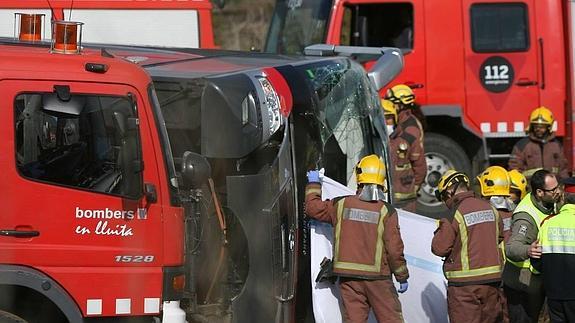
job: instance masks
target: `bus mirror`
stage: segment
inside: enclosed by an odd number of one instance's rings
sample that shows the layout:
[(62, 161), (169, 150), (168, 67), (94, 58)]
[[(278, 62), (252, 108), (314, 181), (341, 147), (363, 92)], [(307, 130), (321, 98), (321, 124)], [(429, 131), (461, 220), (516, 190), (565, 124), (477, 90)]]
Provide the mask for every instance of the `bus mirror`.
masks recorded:
[(182, 183), (181, 188), (185, 189), (189, 189), (196, 188), (206, 182), (211, 175), (211, 168), (209, 163), (206, 158), (199, 154), (188, 151), (185, 151), (183, 155), (181, 167)]
[(396, 48), (382, 48), (383, 55), (377, 60), (368, 73), (368, 77), (378, 91), (384, 87), (388, 84), (402, 71), (403, 67), (403, 56), (400, 50)]

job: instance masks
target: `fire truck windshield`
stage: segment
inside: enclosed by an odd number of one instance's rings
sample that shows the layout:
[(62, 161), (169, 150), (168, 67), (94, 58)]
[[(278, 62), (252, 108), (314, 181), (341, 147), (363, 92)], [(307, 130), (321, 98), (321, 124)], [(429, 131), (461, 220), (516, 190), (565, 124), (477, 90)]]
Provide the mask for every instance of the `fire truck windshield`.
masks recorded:
[(278, 0), (272, 18), (265, 48), (266, 52), (286, 54), (302, 54), (305, 46), (311, 44), (318, 43), (322, 43), (326, 35), (332, 0)]

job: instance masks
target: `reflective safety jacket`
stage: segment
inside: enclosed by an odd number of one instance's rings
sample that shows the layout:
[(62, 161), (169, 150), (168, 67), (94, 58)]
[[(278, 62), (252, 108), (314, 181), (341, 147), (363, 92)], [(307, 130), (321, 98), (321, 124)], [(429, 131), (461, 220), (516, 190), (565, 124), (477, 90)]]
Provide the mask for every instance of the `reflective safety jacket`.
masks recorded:
[(334, 227), (333, 256), (333, 272), (339, 276), (351, 277), (365, 279), (390, 279), (392, 273), (398, 282), (405, 282), (409, 276), (403, 252), (404, 246), (401, 238), (396, 210), (388, 203), (382, 201), (370, 202), (361, 201), (357, 196), (350, 196), (332, 201), (321, 201), (321, 186), (315, 183), (307, 184), (305, 208), (307, 215), (321, 221), (331, 223)]
[(474, 193), (470, 191), (457, 194), (453, 198), (453, 216), (448, 219), (444, 218), (440, 220), (439, 228), (435, 231), (432, 243), (432, 252), (436, 255), (444, 258), (443, 270), (450, 286), (459, 286), (475, 284), (484, 284), (500, 281), (503, 264), (503, 256), (499, 245), (503, 240), (503, 224), (498, 212), (487, 201), (473, 197)]
[(423, 145), (423, 131), (422, 126), (418, 119), (412, 114), (410, 110), (402, 110), (399, 115), (398, 125), (395, 130), (390, 136), (390, 149), (391, 159), (393, 166), (393, 183), (394, 199), (398, 201), (403, 201), (417, 198), (415, 189), (423, 183), (427, 171)]
[[(540, 230), (540, 226), (543, 221), (548, 215), (544, 213), (538, 208), (534, 205), (533, 200), (532, 193), (530, 193), (524, 197), (517, 206), (513, 213), (514, 215), (522, 212), (523, 213), (529, 215), (533, 221), (532, 221), (536, 226), (538, 231)], [(531, 265), (530, 260), (531, 259), (527, 258), (523, 261), (513, 261), (508, 257), (506, 257), (506, 260), (517, 267), (522, 268), (526, 268), (530, 269), (532, 273), (537, 274), (538, 272)]]
[(568, 164), (563, 152), (561, 143), (557, 140), (553, 134), (549, 135), (544, 141), (531, 134), (529, 136), (518, 141), (513, 148), (511, 156), (509, 160), (509, 168), (518, 170), (524, 174), (526, 178), (530, 178), (535, 171), (544, 168), (556, 174), (559, 179), (568, 178)]
[(547, 297), (556, 300), (575, 300), (575, 267), (575, 204), (566, 204), (557, 215), (549, 217), (543, 221), (539, 231), (539, 242), (542, 247), (542, 256), (540, 260), (534, 260), (534, 265), (540, 269), (543, 277)]

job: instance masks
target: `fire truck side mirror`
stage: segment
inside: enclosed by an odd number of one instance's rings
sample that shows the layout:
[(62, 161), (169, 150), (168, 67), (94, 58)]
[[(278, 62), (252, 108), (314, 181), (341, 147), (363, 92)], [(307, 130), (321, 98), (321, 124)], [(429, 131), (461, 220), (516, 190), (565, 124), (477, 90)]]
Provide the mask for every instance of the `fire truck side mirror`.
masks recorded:
[(183, 154), (181, 166), (181, 174), (183, 180), (180, 187), (186, 190), (196, 188), (206, 182), (211, 175), (211, 167), (209, 163), (205, 157), (193, 152), (187, 151)]

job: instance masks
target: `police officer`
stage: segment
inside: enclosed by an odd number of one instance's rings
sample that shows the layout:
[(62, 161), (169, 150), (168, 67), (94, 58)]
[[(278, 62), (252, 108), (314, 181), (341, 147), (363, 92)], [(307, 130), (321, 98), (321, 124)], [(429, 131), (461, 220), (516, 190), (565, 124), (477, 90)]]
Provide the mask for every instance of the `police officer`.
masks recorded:
[(515, 206), (509, 197), (510, 195), (510, 179), (507, 170), (500, 166), (490, 166), (483, 171), (477, 178), (480, 185), (481, 196), (485, 199), (489, 201), (492, 206), (498, 211), (503, 223), (503, 229), (505, 241), (509, 238), (510, 234), (512, 212)]
[(416, 210), (417, 188), (415, 182), (415, 172), (417, 164), (414, 156), (419, 156), (419, 148), (415, 145), (410, 144), (408, 140), (412, 139), (407, 132), (394, 131), (398, 120), (398, 115), (394, 104), (391, 101), (383, 99), (382, 104), (390, 138), (390, 147), (393, 177), (393, 182), (394, 206), (413, 212), (417, 211)]
[(562, 189), (555, 175), (548, 170), (542, 169), (535, 172), (530, 180), (531, 192), (524, 197), (514, 211), (512, 218), (511, 236), (506, 244), (505, 251), (507, 259), (503, 275), (504, 287), (507, 298), (511, 322), (538, 322), (538, 320), (545, 296), (541, 278), (536, 270), (531, 266), (530, 259), (541, 258), (541, 247), (537, 238), (541, 224), (546, 217), (557, 213), (562, 199)]
[(516, 169), (522, 172), (528, 180), (536, 170), (543, 168), (556, 174), (560, 179), (568, 177), (567, 161), (564, 156), (561, 143), (556, 139), (552, 129), (554, 121), (553, 113), (547, 108), (542, 106), (533, 110), (530, 115), (529, 121), (528, 136), (517, 142), (513, 148), (509, 163), (509, 169)]
[(522, 173), (515, 169), (508, 172), (511, 183), (510, 188), (510, 198), (516, 207), (520, 201), (524, 198), (527, 193), (527, 181), (525, 177)]
[(412, 90), (407, 85), (399, 84), (387, 90), (386, 99), (392, 102), (398, 116), (396, 123), (398, 123), (394, 131), (390, 136), (391, 146), (391, 154), (394, 161), (394, 201), (399, 202), (398, 206), (410, 211), (415, 211), (416, 206), (417, 192), (424, 180), (427, 171), (423, 145), (424, 139), (424, 134), (422, 124), (413, 113), (415, 106), (415, 96)]
[[(541, 246), (541, 259), (533, 259), (533, 266), (540, 271), (544, 283), (544, 287), (547, 299), (547, 305), (551, 322), (553, 323), (566, 322), (575, 322), (575, 218), (575, 204), (564, 204), (558, 215), (547, 217), (541, 225), (538, 236), (539, 242)], [(566, 199), (571, 202), (575, 191), (575, 178), (567, 178), (564, 182)]]
[(502, 303), (500, 289), (502, 262), (502, 254), (499, 244), (503, 240), (501, 219), (497, 211), (486, 201), (474, 197), (474, 192), (469, 190), (469, 179), (465, 174), (454, 170), (448, 170), (440, 179), (436, 193), (438, 199), (444, 202), (451, 212), (449, 217), (441, 219), (432, 241), (432, 252), (436, 255), (444, 258), (443, 270), (448, 282), (447, 297), (449, 318), (451, 323), (479, 323), (500, 322), (503, 318)]
[(372, 307), (378, 322), (403, 322), (401, 306), (391, 278), (392, 273), (400, 284), (399, 293), (405, 292), (408, 288), (407, 280), (409, 276), (403, 252), (403, 242), (400, 234), (396, 210), (384, 200), (385, 165), (377, 155), (369, 155), (360, 160), (356, 168), (358, 195), (327, 201), (321, 201), (321, 186), (317, 171), (308, 171), (308, 184), (306, 188), (306, 215), (321, 221), (331, 223), (334, 227), (333, 273), (339, 277), (340, 292), (343, 301), (345, 322), (366, 322), (370, 307)]

